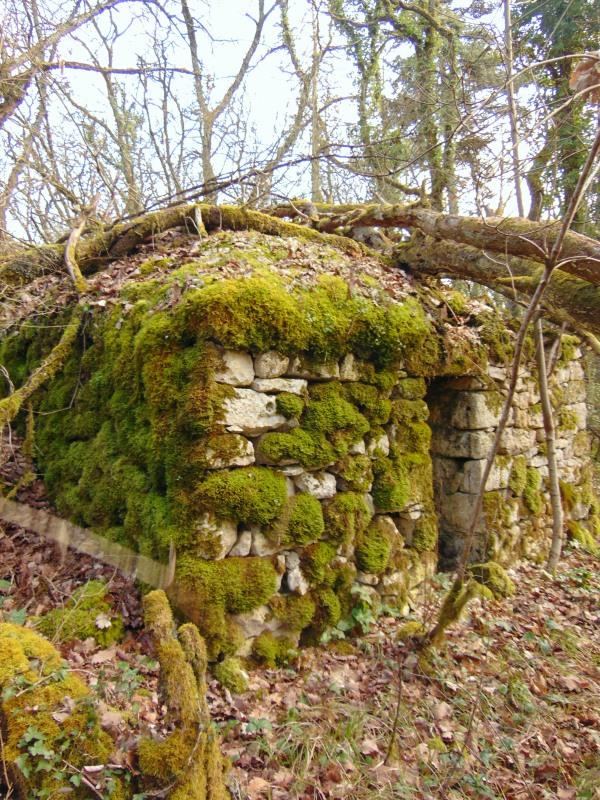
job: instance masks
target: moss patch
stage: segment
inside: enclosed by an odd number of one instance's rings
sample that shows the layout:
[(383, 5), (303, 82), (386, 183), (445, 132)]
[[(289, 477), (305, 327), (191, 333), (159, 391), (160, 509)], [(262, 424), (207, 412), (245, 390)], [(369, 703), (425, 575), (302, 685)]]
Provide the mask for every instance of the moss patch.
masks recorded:
[(100, 646), (107, 647), (124, 636), (123, 620), (114, 614), (108, 600), (108, 586), (103, 581), (90, 581), (75, 591), (71, 599), (65, 607), (52, 610), (38, 620), (37, 627), (42, 634), (58, 642), (66, 642), (74, 640), (84, 640), (90, 637), (94, 637)]
[(380, 525), (375, 524), (371, 524), (363, 533), (358, 536), (355, 553), (356, 563), (361, 570), (367, 573), (378, 574), (384, 571), (387, 567), (389, 563), (392, 548), (392, 544), (389, 537)]
[(301, 493), (289, 499), (284, 519), (285, 528), (282, 538), (282, 542), (287, 545), (302, 546), (318, 540), (323, 534), (325, 526), (321, 504), (315, 497), (309, 494)]
[(213, 672), (220, 684), (235, 694), (239, 694), (245, 692), (248, 687), (248, 674), (243, 668), (239, 659), (231, 656), (218, 663), (213, 668)]
[(297, 650), (294, 644), (291, 640), (284, 638), (276, 638), (272, 633), (266, 632), (259, 635), (254, 641), (252, 655), (261, 664), (267, 667), (272, 668), (285, 665), (294, 660), (298, 655)]
[(243, 523), (265, 525), (271, 522), (281, 513), (287, 496), (286, 491), (285, 478), (281, 475), (263, 467), (250, 467), (227, 471), (222, 471), (211, 476), (199, 486), (194, 498), (199, 509), (212, 511), (222, 518), (233, 519)]
[(325, 520), (325, 530), (327, 537), (341, 544), (354, 541), (358, 535), (364, 531), (370, 520), (371, 516), (364, 499), (359, 493), (345, 492), (336, 495), (327, 505), (324, 512)]

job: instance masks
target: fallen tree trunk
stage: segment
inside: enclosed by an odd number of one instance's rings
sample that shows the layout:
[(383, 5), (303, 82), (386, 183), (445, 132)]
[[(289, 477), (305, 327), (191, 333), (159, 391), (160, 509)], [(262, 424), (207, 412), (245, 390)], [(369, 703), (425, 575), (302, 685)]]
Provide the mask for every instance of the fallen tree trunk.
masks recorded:
[[(542, 267), (536, 263), (524, 258), (491, 256), (476, 248), (451, 242), (420, 239), (414, 242), (397, 247), (394, 253), (394, 264), (418, 275), (426, 274), (466, 279), (485, 286), (514, 300), (520, 295), (531, 297), (538, 283)], [(556, 270), (551, 279), (544, 298), (544, 307), (549, 317), (558, 322), (566, 321), (571, 324), (600, 335), (600, 287), (572, 276), (561, 270)]]
[[(431, 237), (467, 245), (484, 250), (530, 259), (543, 263), (549, 255), (561, 228), (561, 221), (534, 222), (519, 218), (490, 217), (486, 219), (441, 213), (415, 204), (397, 205), (384, 205), (330, 206), (322, 204), (315, 207), (320, 216), (312, 223), (316, 229), (325, 232), (333, 232), (344, 228), (363, 227), (401, 228), (416, 229)], [(561, 270), (579, 278), (600, 285), (600, 242), (571, 231), (566, 234), (561, 250)], [(299, 206), (287, 205), (274, 210), (277, 216), (298, 216)]]

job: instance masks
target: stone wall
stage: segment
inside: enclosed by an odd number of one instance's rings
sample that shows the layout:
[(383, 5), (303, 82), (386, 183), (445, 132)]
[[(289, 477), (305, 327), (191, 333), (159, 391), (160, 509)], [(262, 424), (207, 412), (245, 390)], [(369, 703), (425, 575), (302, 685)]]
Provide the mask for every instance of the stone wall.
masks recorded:
[[(199, 625), (214, 661), (236, 652), (251, 653), (266, 664), (281, 662), (298, 642), (317, 641), (332, 628), (349, 630), (357, 604), (386, 605), (404, 613), (439, 562), (450, 563), (460, 550), (485, 456), (494, 436), (515, 334), (491, 305), (466, 298), (444, 286), (424, 286), (372, 257), (359, 259), (324, 245), (242, 232), (224, 232), (174, 248), (172, 255), (143, 257), (126, 266), (127, 280), (116, 263), (117, 288), (89, 310), (79, 339), (62, 370), (34, 398), (36, 467), (58, 514), (141, 553), (166, 561), (172, 542), (177, 550), (177, 569), (170, 595), (181, 612)], [(520, 555), (539, 556), (549, 535), (541, 418), (532, 372), (526, 368), (521, 376), (515, 410), (490, 480), (475, 555), (505, 561)], [(571, 535), (582, 540), (600, 533), (588, 466), (580, 352), (565, 340), (553, 379), (554, 400), (559, 413), (562, 486)], [(54, 315), (12, 331), (0, 340), (0, 361), (18, 387), (56, 343), (63, 321), (60, 306)]]
[[(478, 526), (473, 558), (480, 560), (490, 558), (506, 564), (519, 557), (541, 559), (547, 551), (551, 538), (551, 516), (545, 436), (537, 379), (534, 369), (527, 365), (521, 370), (513, 406), (486, 488), (483, 515)], [(490, 365), (482, 376), (433, 380), (427, 399), (431, 410), (432, 442), (436, 504), (440, 520), (440, 555), (442, 565), (450, 566), (457, 560), (470, 525), (487, 454), (494, 439), (509, 376), (506, 366)], [(582, 534), (582, 521), (592, 516), (590, 525), (594, 526), (597, 507), (592, 488), (586, 420), (585, 386), (581, 350), (569, 350), (570, 361), (558, 364), (550, 379), (550, 392), (555, 412), (557, 458), (568, 529), (575, 538)]]
[[(217, 426), (218, 448), (209, 450), (211, 474), (198, 490), (224, 501), (205, 513), (198, 527), (195, 555), (216, 560), (267, 558), (276, 566), (276, 591), (267, 601), (244, 613), (232, 614), (227, 621), (243, 634), (237, 652), (261, 654), (260, 650), (278, 648), (271, 635), (288, 647), (297, 645), (302, 630), (306, 640), (313, 640), (350, 613), (356, 588), (370, 597), (375, 611), (384, 604), (405, 613), (419, 584), (436, 570), (437, 522), (432, 490), (432, 468), (425, 380), (402, 371), (379, 371), (348, 353), (337, 363), (313, 364), (272, 351), (256, 355), (219, 348), (215, 381), (230, 388)], [(264, 490), (261, 483), (281, 480), (285, 499), (274, 520), (262, 525), (229, 519), (222, 505), (228, 505), (232, 483), (247, 477), (258, 497)], [(179, 595), (179, 604), (203, 626), (194, 588), (188, 603)]]

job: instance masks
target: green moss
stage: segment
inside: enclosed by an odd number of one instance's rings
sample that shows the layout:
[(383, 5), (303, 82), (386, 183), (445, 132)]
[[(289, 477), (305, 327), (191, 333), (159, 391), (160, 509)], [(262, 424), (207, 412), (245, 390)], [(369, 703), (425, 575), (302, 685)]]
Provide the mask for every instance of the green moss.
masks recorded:
[(600, 545), (592, 533), (579, 522), (570, 519), (567, 523), (567, 530), (570, 539), (576, 542), (587, 552), (595, 556), (600, 556)]
[(259, 454), (270, 463), (279, 464), (297, 462), (310, 469), (325, 467), (333, 463), (338, 456), (335, 447), (321, 434), (315, 434), (301, 428), (296, 428), (289, 432), (273, 432), (265, 434), (260, 440), (258, 447)]
[(351, 382), (344, 385), (343, 389), (345, 397), (356, 406), (372, 425), (384, 425), (389, 419), (391, 411), (391, 401), (380, 392), (375, 386), (368, 384), (355, 382)]
[(308, 626), (315, 615), (316, 609), (316, 605), (309, 593), (304, 595), (278, 595), (270, 601), (270, 605), (276, 617), (284, 622), (291, 630), (300, 631)]
[(329, 627), (336, 625), (342, 616), (342, 607), (339, 599), (335, 591), (330, 587), (321, 587), (316, 591), (317, 603), (317, 618), (315, 621), (315, 627), (318, 631), (322, 631)]
[(494, 561), (489, 561), (485, 563), (471, 565), (469, 568), (469, 573), (476, 581), (489, 589), (496, 599), (505, 598), (514, 595), (516, 590), (513, 582), (501, 565)]
[(402, 399), (398, 400), (394, 400), (392, 404), (391, 421), (400, 426), (406, 424), (410, 424), (418, 422), (426, 422), (429, 416), (429, 409), (426, 403), (422, 400), (413, 400)]
[(428, 424), (424, 422), (415, 422), (413, 423), (406, 423), (401, 426), (397, 426), (393, 441), (399, 452), (403, 454), (414, 453), (420, 453), (424, 454), (428, 453), (430, 449), (432, 432)]
[(419, 552), (433, 551), (437, 549), (438, 535), (438, 521), (434, 513), (426, 514), (421, 516), (416, 522), (411, 543), (412, 547)]
[(348, 455), (338, 463), (335, 468), (336, 473), (341, 477), (349, 490), (360, 492), (368, 492), (371, 488), (373, 481), (372, 461), (370, 457), (366, 455), (358, 455), (354, 456)]
[(375, 506), (379, 512), (397, 512), (403, 510), (410, 498), (410, 483), (407, 471), (402, 462), (385, 457), (380, 457), (373, 464), (374, 478), (372, 493)]
[(221, 471), (210, 476), (199, 486), (195, 496), (195, 502), (199, 509), (211, 511), (223, 518), (233, 519), (248, 524), (265, 525), (272, 521), (281, 513), (287, 496), (286, 491), (285, 478), (281, 475), (263, 467), (249, 467), (228, 471)]
[[(69, 780), (70, 772), (63, 769), (63, 759), (78, 771), (85, 765), (107, 762), (113, 749), (113, 742), (100, 728), (94, 703), (87, 686), (69, 670), (56, 649), (46, 640), (31, 630), (8, 623), (0, 623), (0, 716), (2, 720), (3, 749), (2, 756), (3, 764), (10, 772), (24, 797), (58, 796), (67, 792), (73, 797), (82, 798), (88, 795), (81, 790), (76, 790)], [(40, 741), (42, 747), (50, 753), (48, 769), (41, 768), (42, 755), (32, 756), (28, 747), (34, 744), (34, 739)], [(37, 733), (32, 740), (28, 734), (33, 728)], [(24, 765), (30, 769), (28, 775), (20, 768)]]
[(287, 418), (294, 418), (298, 419), (301, 417), (305, 404), (303, 399), (298, 395), (286, 392), (282, 392), (276, 396), (276, 404), (277, 412)]
[(425, 396), (427, 387), (424, 378), (403, 378), (398, 383), (394, 391), (394, 397), (406, 400), (419, 400)]
[(239, 659), (231, 656), (218, 663), (213, 668), (213, 673), (220, 684), (235, 694), (239, 694), (245, 692), (248, 687), (248, 674), (243, 668)]
[(491, 362), (506, 364), (510, 363), (514, 352), (513, 339), (506, 324), (506, 320), (496, 313), (492, 312), (486, 313), (479, 315), (479, 335), (485, 346)]
[(271, 632), (264, 632), (254, 640), (252, 653), (254, 658), (260, 663), (269, 668), (273, 668), (277, 666), (283, 666), (294, 660), (297, 656), (297, 651), (295, 645), (291, 640), (284, 638), (276, 638)]
[(537, 469), (528, 467), (526, 470), (526, 477), (525, 488), (523, 494), (523, 499), (526, 506), (531, 512), (537, 515), (541, 513), (543, 506), (542, 498), (540, 492), (542, 481), (541, 475)]
[(337, 549), (337, 545), (326, 541), (322, 541), (310, 545), (303, 550), (301, 564), (303, 573), (314, 583), (321, 583), (325, 578), (326, 570), (336, 555)]
[(195, 623), (206, 638), (210, 657), (213, 661), (220, 654), (234, 654), (243, 640), (239, 627), (230, 621), (227, 615), (248, 612), (268, 602), (276, 590), (278, 576), (270, 559), (255, 557), (230, 557), (216, 562), (206, 561), (183, 555), (178, 561), (176, 579), (170, 590), (173, 603)]
[(418, 375), (428, 375), (439, 360), (439, 346), (430, 323), (418, 301), (410, 298), (403, 304), (384, 306), (357, 299), (357, 305), (361, 313), (357, 316), (351, 337), (351, 350), (360, 358), (373, 363), (379, 368), (384, 368), (399, 362), (403, 359), (411, 364), (411, 373)]
[(567, 407), (564, 407), (559, 410), (559, 429), (570, 431), (577, 430), (579, 421), (578, 415), (571, 409)]
[(378, 524), (372, 524), (358, 536), (356, 542), (355, 557), (358, 567), (363, 571), (367, 573), (378, 574), (384, 571), (387, 567), (389, 563), (392, 548), (392, 544), (389, 537), (383, 529)]
[(442, 296), (444, 300), (455, 315), (463, 315), (469, 313), (468, 300), (462, 292), (456, 290), (452, 290), (448, 292), (445, 292)]
[(94, 637), (100, 646), (107, 647), (124, 636), (123, 620), (114, 614), (107, 598), (109, 589), (103, 581), (90, 581), (77, 589), (65, 607), (52, 610), (38, 620), (37, 627), (42, 634), (60, 642), (66, 642), (74, 640), (84, 640), (90, 637)]
[(321, 538), (325, 528), (322, 508), (320, 503), (313, 495), (302, 493), (290, 498), (284, 517), (285, 530), (282, 536), (282, 543), (292, 545), (307, 545)]
[(354, 541), (358, 535), (364, 531), (370, 520), (371, 516), (363, 497), (359, 494), (351, 492), (339, 493), (326, 505), (324, 514), (325, 518), (325, 532), (329, 538), (339, 543), (345, 543)]
[(514, 458), (512, 468), (509, 479), (509, 489), (517, 496), (521, 496), (525, 490), (527, 478), (527, 461), (525, 455), (519, 455)]
[(577, 348), (580, 346), (581, 342), (578, 337), (566, 334), (562, 334), (560, 341), (560, 354), (557, 362), (559, 366), (567, 366), (574, 359)]
[(351, 403), (344, 399), (342, 385), (336, 381), (322, 384), (316, 384), (311, 387), (309, 401), (301, 422), (303, 428), (314, 433), (324, 434), (334, 446), (342, 447), (341, 456), (345, 453), (349, 444), (359, 441), (370, 428), (369, 422)]

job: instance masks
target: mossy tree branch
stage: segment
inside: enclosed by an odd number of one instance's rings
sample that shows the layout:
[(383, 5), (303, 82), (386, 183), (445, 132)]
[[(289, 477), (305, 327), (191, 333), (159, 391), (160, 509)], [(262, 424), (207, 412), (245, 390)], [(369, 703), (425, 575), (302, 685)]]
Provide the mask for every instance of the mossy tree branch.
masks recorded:
[(33, 372), (22, 386), (7, 397), (0, 401), (0, 429), (9, 424), (17, 415), (25, 402), (42, 386), (53, 377), (63, 365), (68, 357), (75, 342), (85, 308), (79, 303), (75, 308), (71, 317), (58, 343), (39, 367)]

